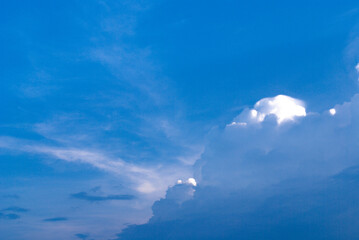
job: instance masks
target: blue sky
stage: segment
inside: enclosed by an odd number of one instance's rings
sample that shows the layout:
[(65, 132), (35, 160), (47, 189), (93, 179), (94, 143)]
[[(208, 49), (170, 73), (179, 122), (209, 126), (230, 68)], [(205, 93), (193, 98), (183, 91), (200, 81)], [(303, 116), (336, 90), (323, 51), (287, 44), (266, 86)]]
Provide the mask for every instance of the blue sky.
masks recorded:
[(358, 34), (359, 6), (356, 1), (252, 1), (85, 1), (66, 1), (48, 2), (36, 1), (5, 1), (0, 4), (0, 64), (0, 238), (12, 240), (29, 239), (232, 239), (258, 239), (265, 235), (269, 239), (354, 239), (359, 224), (355, 202), (359, 180), (357, 135), (359, 118), (358, 76), (359, 48)]

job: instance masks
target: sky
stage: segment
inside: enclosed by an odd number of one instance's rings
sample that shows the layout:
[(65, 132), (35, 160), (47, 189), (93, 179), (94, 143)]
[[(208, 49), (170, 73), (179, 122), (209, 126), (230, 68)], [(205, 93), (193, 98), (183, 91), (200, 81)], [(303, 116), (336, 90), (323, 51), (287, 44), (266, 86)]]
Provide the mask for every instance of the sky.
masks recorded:
[(51, 240), (186, 239), (356, 239), (359, 233), (358, 201), (359, 197), (359, 8), (358, 1), (176, 1), (148, 0), (28, 1), (13, 0), (0, 3), (0, 205), (0, 239), (15, 240)]

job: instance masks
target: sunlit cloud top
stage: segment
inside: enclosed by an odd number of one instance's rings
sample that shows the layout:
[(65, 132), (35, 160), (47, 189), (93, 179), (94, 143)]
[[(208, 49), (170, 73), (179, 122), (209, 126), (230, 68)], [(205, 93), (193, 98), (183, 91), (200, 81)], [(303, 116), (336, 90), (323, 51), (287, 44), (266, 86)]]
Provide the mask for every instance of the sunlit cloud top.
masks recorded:
[(292, 121), (299, 117), (304, 117), (307, 115), (304, 102), (300, 100), (284, 95), (279, 95), (269, 98), (264, 98), (260, 100), (255, 104), (253, 109), (247, 109), (242, 112), (229, 126), (245, 126), (250, 123), (254, 124), (263, 122), (267, 118), (265, 117), (274, 116), (278, 125), (279, 125), (285, 122)]

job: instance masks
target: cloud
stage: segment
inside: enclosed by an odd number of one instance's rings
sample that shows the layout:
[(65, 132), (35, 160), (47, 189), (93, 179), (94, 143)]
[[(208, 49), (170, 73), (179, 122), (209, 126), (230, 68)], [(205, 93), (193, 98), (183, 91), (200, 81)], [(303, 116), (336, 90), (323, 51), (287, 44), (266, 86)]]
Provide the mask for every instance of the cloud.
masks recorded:
[(110, 156), (100, 151), (83, 148), (73, 148), (49, 146), (10, 137), (0, 137), (0, 148), (11, 150), (18, 152), (37, 154), (49, 156), (53, 158), (69, 162), (78, 162), (91, 165), (92, 166), (103, 171), (109, 172), (118, 176), (123, 176), (130, 180), (131, 188), (140, 193), (145, 194), (150, 194), (155, 198), (163, 195), (168, 185), (175, 182), (180, 177), (189, 176), (189, 168), (178, 164), (175, 166), (170, 167), (167, 165), (149, 166), (145, 165), (143, 166), (129, 163), (117, 157)]
[[(166, 197), (156, 202), (152, 207), (153, 216), (147, 224), (130, 226), (119, 235), (120, 240), (133, 239), (258, 239), (355, 239), (359, 232), (359, 223), (357, 199), (359, 199), (359, 150), (358, 146), (359, 135), (354, 133), (359, 132), (359, 94), (353, 96), (350, 102), (339, 104), (321, 113), (307, 114), (302, 101), (287, 96), (261, 99), (252, 109), (245, 110), (234, 119), (235, 123), (246, 122), (244, 126), (227, 125), (224, 129), (213, 132), (200, 159), (196, 162), (194, 167), (197, 186), (192, 185), (193, 194), (188, 196), (188, 188), (182, 188), (190, 185), (178, 184), (168, 189)], [(257, 115), (252, 115), (251, 110), (257, 110)], [(335, 115), (329, 110), (335, 108)]]
[(79, 233), (74, 235), (76, 236), (76, 237), (80, 239), (88, 239), (89, 235), (87, 234), (83, 234)]
[(193, 178), (188, 178), (188, 180), (186, 181), (182, 181), (180, 178), (177, 182), (177, 184), (188, 184), (193, 186), (197, 186), (197, 183), (195, 179)]
[(0, 219), (4, 219), (11, 220), (19, 219), (21, 216), (15, 213), (23, 213), (28, 211), (28, 209), (23, 208), (14, 206), (13, 207), (9, 207), (1, 210), (0, 213)]
[(264, 98), (260, 100), (255, 104), (253, 109), (247, 109), (234, 120), (229, 126), (245, 126), (248, 124), (260, 123), (264, 121), (266, 117), (273, 116), (275, 117), (278, 124), (279, 125), (285, 122), (294, 121), (298, 117), (302, 117), (306, 116), (306, 110), (303, 101), (284, 95), (280, 95), (270, 98)]
[(89, 195), (88, 193), (84, 192), (78, 192), (80, 193), (71, 194), (71, 197), (75, 198), (92, 202), (102, 201), (117, 200), (131, 200), (135, 199), (135, 196), (131, 195), (109, 195), (105, 196), (95, 195)]
[(43, 221), (48, 222), (53, 222), (66, 221), (69, 219), (65, 217), (54, 217), (56, 218), (51, 218), (43, 219)]
[[(182, 132), (185, 124), (181, 124), (181, 128), (173, 127), (171, 123), (176, 121), (175, 117), (179, 112), (178, 104), (174, 103), (177, 99), (174, 95), (174, 91), (168, 84), (168, 78), (162, 75), (160, 67), (153, 61), (150, 49), (137, 47), (122, 38), (134, 34), (137, 15), (148, 9), (142, 7), (143, 3), (105, 3), (101, 1), (94, 8), (104, 13), (96, 22), (100, 24), (93, 29), (97, 35), (89, 46), (82, 48), (84, 51), (80, 58), (91, 66), (99, 67), (101, 73), (106, 68), (105, 74), (110, 74), (109, 79), (98, 85), (96, 79), (85, 92), (75, 90), (68, 100), (75, 103), (79, 100), (76, 96), (81, 95), (81, 99), (86, 99), (86, 104), (80, 104), (82, 109), (70, 107), (65, 114), (49, 104), (50, 114), (54, 114), (52, 121), (34, 124), (31, 129), (37, 134), (41, 135), (45, 139), (34, 141), (29, 141), (7, 137), (0, 138), (0, 148), (23, 153), (43, 155), (47, 157), (59, 159), (70, 162), (80, 162), (125, 178), (130, 188), (142, 194), (152, 195), (154, 199), (164, 195), (167, 187), (180, 177), (190, 177), (190, 167), (194, 160), (192, 151), (182, 151), (186, 147), (178, 144), (179, 138), (188, 145), (193, 145), (185, 136), (173, 136), (174, 132)], [(27, 94), (36, 92), (34, 96), (43, 96), (42, 90), (47, 90), (49, 79), (59, 79), (50, 72), (37, 71), (36, 78), (47, 86), (34, 87), (20, 86)], [(63, 90), (74, 89), (65, 82), (61, 82)], [(41, 120), (51, 117), (45, 113)], [(182, 167), (184, 161), (190, 166)], [(148, 158), (155, 161), (142, 161)], [(165, 124), (160, 125), (158, 119)], [(166, 139), (173, 138), (172, 142)], [(86, 55), (88, 59), (82, 59)], [(166, 138), (162, 136), (164, 131)], [(89, 59), (94, 62), (89, 63)]]
[(329, 111), (329, 112), (331, 115), (335, 115), (336, 113), (336, 112), (335, 108), (331, 108)]
[(19, 219), (20, 217), (20, 215), (12, 213), (8, 214), (5, 214), (0, 212), (0, 219), (4, 219), (11, 220)]
[(257, 124), (244, 127), (235, 127), (228, 125), (222, 132), (218, 133), (208, 145), (206, 151), (196, 165), (198, 175), (196, 179), (202, 184), (221, 184), (223, 188), (236, 188), (262, 184), (265, 185), (272, 184), (287, 178), (310, 176), (328, 176), (356, 163), (356, 157), (359, 153), (355, 144), (357, 138), (351, 133), (356, 131), (356, 123), (359, 119), (357, 108), (359, 104), (359, 95), (355, 95), (350, 102), (335, 106), (336, 114), (332, 115), (327, 111), (321, 114), (311, 114), (302, 119), (299, 124), (287, 124), (278, 128), (275, 119), (269, 117)]
[(24, 208), (13, 206), (14, 207), (9, 207), (2, 210), (3, 211), (19, 212), (28, 212), (29, 210)]
[(359, 209), (355, 201), (359, 196), (357, 189), (359, 185), (359, 166), (353, 169), (349, 168), (338, 174), (328, 178), (312, 180), (308, 182), (288, 182), (274, 185), (259, 193), (251, 191), (234, 192), (225, 195), (219, 188), (202, 187), (198, 188), (193, 199), (179, 205), (168, 199), (156, 202), (153, 208), (154, 216), (148, 224), (128, 227), (120, 234), (118, 239), (124, 240), (129, 239), (135, 240), (142, 239), (150, 240), (161, 239), (247, 239), (266, 239), (270, 240), (279, 239), (356, 239), (359, 224), (357, 214)]

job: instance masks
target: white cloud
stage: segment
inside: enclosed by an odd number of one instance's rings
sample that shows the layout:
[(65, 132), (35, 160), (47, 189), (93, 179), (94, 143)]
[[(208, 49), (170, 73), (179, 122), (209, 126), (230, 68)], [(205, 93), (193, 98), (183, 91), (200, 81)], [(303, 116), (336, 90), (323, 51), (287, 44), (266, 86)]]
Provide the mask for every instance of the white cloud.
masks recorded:
[(332, 116), (336, 114), (336, 112), (335, 108), (331, 108), (329, 111), (329, 112)]
[(170, 200), (175, 201), (175, 202), (180, 204), (193, 198), (193, 196), (195, 192), (195, 188), (197, 184), (194, 178), (190, 178), (186, 181), (178, 180), (176, 185), (173, 186), (169, 188), (166, 194), (166, 200)]
[(271, 98), (264, 98), (260, 100), (255, 104), (253, 109), (247, 109), (244, 111), (230, 124), (227, 126), (246, 126), (247, 124), (260, 123), (264, 121), (268, 116), (275, 116), (278, 125), (288, 121), (294, 121), (298, 117), (302, 117), (306, 116), (306, 110), (303, 101), (284, 95), (278, 95)]
[[(358, 74), (359, 72), (359, 62), (355, 67), (355, 68)], [(359, 77), (358, 80), (359, 82)]]
[(193, 186), (197, 186), (197, 183), (195, 179), (193, 178), (188, 178), (187, 183), (193, 185)]
[[(266, 124), (265, 117), (273, 114), (278, 124), (306, 115), (304, 105), (301, 101), (288, 97), (265, 98), (258, 102), (254, 108), (245, 110), (236, 122), (241, 123), (247, 116), (248, 125), (260, 122), (262, 127), (248, 127), (238, 124), (229, 124), (224, 130), (212, 134), (201, 158), (195, 165), (195, 184), (188, 184), (191, 180), (181, 181), (167, 191), (166, 199), (162, 199), (153, 205), (154, 215), (147, 226), (132, 227), (121, 235), (121, 239), (132, 239), (136, 236), (146, 236), (142, 239), (155, 238), (153, 233), (164, 238), (187, 239), (196, 236), (205, 239), (232, 239), (242, 237), (246, 239), (260, 239), (264, 236), (270, 239), (286, 238), (317, 239), (318, 233), (326, 239), (337, 239), (339, 230), (342, 236), (357, 236), (358, 222), (357, 211), (359, 207), (355, 203), (359, 181), (359, 134), (359, 97), (359, 93), (348, 102), (335, 106), (335, 116), (330, 115), (327, 111), (322, 114), (310, 114), (297, 124), (292, 124), (279, 128), (274, 124)], [(338, 226), (338, 218), (343, 225)], [(306, 232), (301, 229), (311, 229)], [(251, 117), (256, 121), (250, 122)], [(193, 188), (198, 181), (198, 186)]]
[(151, 198), (156, 199), (164, 194), (169, 184), (175, 182), (179, 177), (186, 176), (190, 176), (190, 169), (181, 165), (173, 166), (143, 166), (129, 163), (121, 159), (122, 158), (111, 157), (100, 151), (91, 150), (79, 148), (54, 147), (50, 146), (42, 145), (9, 137), (0, 137), (0, 148), (18, 152), (45, 155), (57, 159), (69, 162), (78, 162), (91, 165), (96, 168), (128, 179), (132, 185), (132, 188), (142, 194), (151, 194)]
[[(327, 113), (307, 115), (302, 101), (282, 95), (272, 98), (265, 98), (257, 102), (253, 109), (248, 109), (235, 118), (235, 123), (247, 122), (247, 126), (239, 127), (232, 123), (226, 127), (222, 133), (218, 133), (206, 148), (202, 158), (196, 163), (196, 180), (203, 185), (213, 185), (231, 188), (239, 188), (248, 186), (272, 184), (287, 178), (296, 177), (307, 175), (325, 176), (336, 173), (355, 163), (359, 153), (359, 149), (356, 144), (358, 137), (354, 132), (358, 131), (359, 119), (359, 94), (353, 97), (351, 101), (336, 106)], [(297, 117), (306, 116), (298, 124), (288, 125), (284, 128), (279, 128), (272, 124), (266, 124), (266, 119), (269, 115), (273, 115), (278, 125), (288, 121), (294, 121)], [(260, 128), (249, 128), (248, 125), (261, 123)]]
[(194, 186), (197, 186), (197, 183), (195, 179), (191, 177), (192, 178), (188, 178), (187, 181), (183, 182), (183, 180), (179, 179), (178, 181), (177, 179), (177, 183), (178, 185), (182, 184), (186, 184)]
[(233, 121), (232, 123), (226, 125), (229, 126), (247, 126), (247, 123), (245, 122), (237, 122)]

